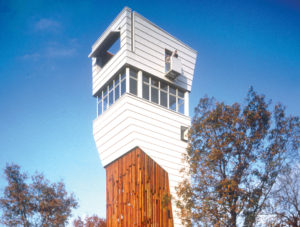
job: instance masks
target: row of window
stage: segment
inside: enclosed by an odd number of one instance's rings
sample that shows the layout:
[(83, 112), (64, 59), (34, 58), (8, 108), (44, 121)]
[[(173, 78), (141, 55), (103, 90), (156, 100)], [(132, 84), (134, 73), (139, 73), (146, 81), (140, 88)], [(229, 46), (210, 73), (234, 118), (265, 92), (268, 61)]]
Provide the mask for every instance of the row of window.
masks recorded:
[[(181, 90), (163, 81), (157, 79), (150, 75), (143, 72), (142, 81), (142, 98), (165, 107), (174, 111), (184, 114), (184, 92)], [(124, 69), (120, 74), (116, 75), (110, 83), (101, 90), (97, 100), (98, 108), (98, 115), (100, 115), (126, 92), (126, 74)], [(137, 95), (138, 79), (138, 72), (133, 69), (129, 69), (129, 92), (132, 94)]]
[(181, 113), (184, 114), (184, 92), (170, 85), (169, 85), (165, 82), (156, 79), (156, 78), (149, 76), (151, 75), (144, 74), (143, 77), (142, 96), (143, 98), (160, 105)]
[(100, 115), (110, 106), (123, 95), (126, 91), (126, 75), (125, 70), (121, 73), (116, 75), (110, 83), (101, 90), (99, 95), (97, 98), (97, 110), (98, 116)]

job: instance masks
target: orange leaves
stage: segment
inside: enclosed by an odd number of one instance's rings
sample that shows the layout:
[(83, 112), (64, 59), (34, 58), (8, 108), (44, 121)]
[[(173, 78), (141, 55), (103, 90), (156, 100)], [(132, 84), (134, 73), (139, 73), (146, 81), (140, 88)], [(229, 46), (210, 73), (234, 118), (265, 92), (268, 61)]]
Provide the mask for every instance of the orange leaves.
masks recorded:
[(6, 166), (5, 173), (8, 181), (8, 185), (5, 189), (4, 196), (0, 200), (0, 207), (3, 211), (1, 221), (9, 226), (14, 226), (18, 224), (26, 227), (33, 226), (55, 226), (67, 224), (67, 221), (71, 214), (71, 208), (77, 207), (77, 203), (72, 194), (70, 196), (65, 190), (64, 185), (61, 181), (57, 184), (50, 184), (48, 180), (45, 179), (43, 175), (39, 174), (32, 177), (32, 184), (27, 184), (27, 175), (20, 172), (20, 167), (12, 164)]
[[(264, 95), (259, 95), (250, 87), (244, 105), (236, 103), (229, 105), (216, 101), (212, 98), (202, 98), (195, 110), (195, 114), (190, 132), (190, 142), (186, 159), (191, 168), (186, 174), (191, 176), (191, 184), (185, 184), (181, 189), (181, 198), (189, 201), (189, 206), (181, 205), (181, 210), (186, 209), (182, 214), (191, 212), (195, 223), (207, 226), (221, 225), (226, 226), (236, 226), (236, 221), (238, 216), (244, 215), (246, 226), (251, 226), (262, 209), (279, 172), (286, 163), (287, 154), (295, 154), (300, 145), (300, 123), (298, 117), (286, 117), (283, 105), (276, 105), (273, 112), (269, 111), (270, 102), (266, 102)], [(184, 194), (185, 191), (193, 192), (188, 195)]]

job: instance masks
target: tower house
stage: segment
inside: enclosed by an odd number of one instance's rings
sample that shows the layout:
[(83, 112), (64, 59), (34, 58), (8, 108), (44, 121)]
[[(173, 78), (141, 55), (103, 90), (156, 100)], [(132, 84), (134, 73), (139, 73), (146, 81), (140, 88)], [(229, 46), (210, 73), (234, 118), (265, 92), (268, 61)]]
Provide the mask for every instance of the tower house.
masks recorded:
[(182, 159), (187, 147), (187, 130), (191, 123), (189, 115), (189, 94), (191, 90), (197, 52), (139, 14), (125, 7), (93, 45), (89, 56), (92, 60), (93, 87), (92, 92), (97, 101), (97, 115), (93, 123), (93, 135), (103, 165), (106, 169), (107, 177), (107, 216), (108, 226), (141, 226), (148, 224), (155, 226), (180, 226), (180, 221), (177, 217), (175, 204), (163, 206), (163, 201), (168, 194), (176, 197), (175, 188), (181, 180), (180, 169), (184, 167)]

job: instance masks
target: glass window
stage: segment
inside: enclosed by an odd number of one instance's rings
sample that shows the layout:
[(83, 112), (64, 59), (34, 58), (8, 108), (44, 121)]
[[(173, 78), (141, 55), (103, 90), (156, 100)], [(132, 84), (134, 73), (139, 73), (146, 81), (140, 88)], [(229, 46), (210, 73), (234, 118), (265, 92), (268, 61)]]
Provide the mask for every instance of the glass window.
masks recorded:
[(98, 116), (102, 114), (102, 91), (101, 91), (99, 96), (98, 97), (98, 106), (97, 104), (98, 112)]
[(169, 90), (170, 94), (172, 94), (176, 95), (176, 88), (175, 88), (171, 86), (169, 86)]
[(151, 78), (151, 86), (159, 87), (158, 86), (158, 80), (157, 80), (153, 78)]
[(115, 80), (115, 85), (116, 87), (119, 83), (119, 75), (118, 75)]
[(112, 105), (114, 101), (113, 96), (113, 91), (112, 89), (109, 93), (109, 106), (111, 106)]
[(178, 98), (178, 112), (182, 113), (183, 115), (184, 113), (184, 99)]
[(111, 81), (109, 85), (109, 90), (110, 92), (113, 88), (113, 81)]
[(137, 71), (136, 71), (132, 69), (130, 69), (130, 77), (137, 78)]
[(118, 83), (115, 87), (115, 101), (119, 99), (120, 95), (120, 87)]
[(130, 78), (130, 93), (137, 95), (137, 80), (132, 78)]
[(167, 107), (167, 93), (163, 91), (160, 91), (160, 104), (163, 106)]
[(182, 98), (184, 98), (184, 92), (178, 89), (178, 96)]
[(145, 83), (149, 83), (149, 76), (147, 75), (143, 75), (143, 82)]
[(158, 89), (154, 87), (151, 87), (151, 101), (157, 103), (158, 105)]
[(147, 84), (143, 84), (143, 98), (149, 100), (149, 85)]
[(98, 116), (102, 114), (102, 101), (101, 99), (98, 103)]
[(169, 95), (169, 108), (172, 110), (176, 111), (176, 97), (172, 95)]
[(103, 99), (103, 113), (107, 108), (107, 104), (108, 104), (107, 100), (107, 96), (106, 95)]
[(126, 77), (126, 73), (124, 71), (121, 75), (121, 80), (125, 79)]
[(166, 83), (162, 82), (160, 82), (160, 84), (161, 88), (160, 86), (161, 90), (168, 91), (168, 85)]
[(121, 83), (121, 97), (126, 91), (126, 79), (124, 78)]

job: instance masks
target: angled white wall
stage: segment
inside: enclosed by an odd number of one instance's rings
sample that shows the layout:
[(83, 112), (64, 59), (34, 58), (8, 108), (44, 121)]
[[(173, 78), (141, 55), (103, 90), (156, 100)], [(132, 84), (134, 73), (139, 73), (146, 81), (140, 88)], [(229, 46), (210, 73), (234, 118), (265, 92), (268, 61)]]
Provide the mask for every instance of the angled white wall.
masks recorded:
[[(183, 155), (186, 151), (187, 143), (181, 140), (181, 126), (190, 127), (190, 118), (181, 114), (175, 112), (130, 94), (125, 94), (100, 117), (93, 122), (93, 133), (96, 144), (103, 166), (105, 166), (123, 155), (136, 146), (140, 148), (163, 168), (169, 173), (170, 191), (173, 196), (176, 196), (175, 188), (182, 178), (179, 171), (185, 166), (182, 161)], [(174, 211), (174, 222), (176, 226), (180, 226), (179, 220)], [(173, 203), (173, 210), (176, 210), (176, 206)]]

